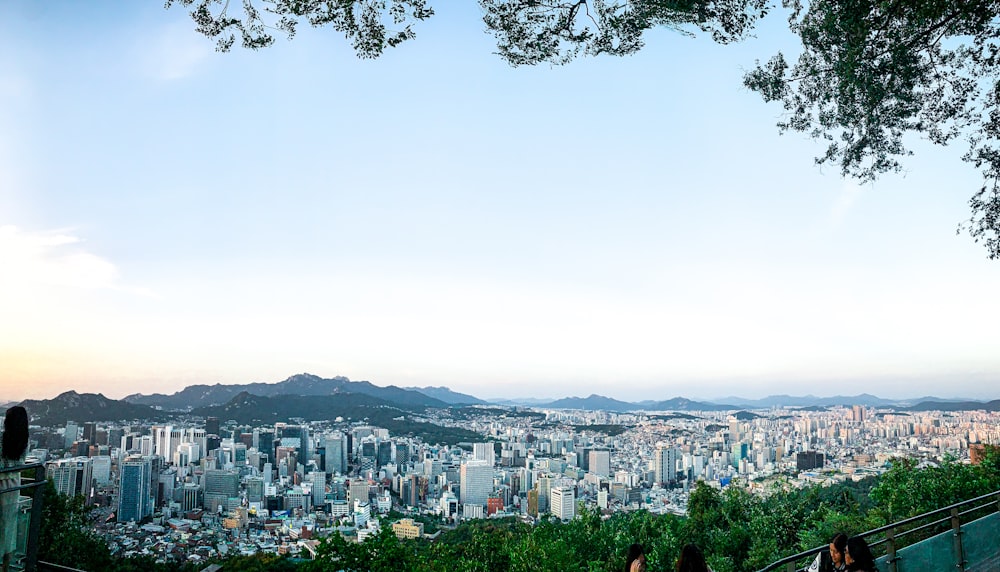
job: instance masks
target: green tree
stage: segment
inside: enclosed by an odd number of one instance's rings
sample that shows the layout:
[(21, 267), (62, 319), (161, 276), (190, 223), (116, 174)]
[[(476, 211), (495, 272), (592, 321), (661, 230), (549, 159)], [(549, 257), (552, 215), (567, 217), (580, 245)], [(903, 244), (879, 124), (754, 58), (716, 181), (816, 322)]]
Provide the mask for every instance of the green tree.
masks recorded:
[[(802, 51), (793, 65), (780, 52), (744, 76), (744, 84), (768, 102), (780, 102), (785, 111), (778, 130), (799, 132), (828, 144), (816, 163), (837, 165), (843, 175), (867, 181), (903, 168), (902, 158), (911, 154), (907, 138), (921, 137), (941, 146), (963, 139), (967, 147), (962, 159), (981, 171), (984, 185), (970, 197), (971, 217), (958, 226), (984, 245), (990, 258), (1000, 258), (1000, 83), (1000, 3), (984, 0), (815, 0), (782, 0), (790, 9), (789, 28), (801, 41)], [(641, 49), (646, 31), (666, 27), (691, 36), (700, 31), (721, 43), (737, 42), (751, 34), (758, 21), (770, 12), (776, 2), (765, 0), (479, 0), (486, 29), (497, 38), (498, 54), (511, 65), (564, 64), (581, 55), (629, 55)], [(239, 37), (244, 48), (256, 49), (272, 45), (275, 31), (293, 37), (300, 23), (334, 28), (349, 40), (360, 57), (373, 58), (415, 36), (413, 25), (434, 15), (426, 0), (244, 0), (240, 9), (226, 0), (166, 0), (166, 6), (187, 6), (199, 32), (217, 41), (218, 50), (228, 51)]]
[(963, 225), (977, 242), (983, 242), (990, 258), (1000, 257), (1000, 93), (996, 79), (1000, 73), (1000, 3), (984, 1), (906, 0), (793, 0), (789, 27), (802, 41), (802, 52), (792, 66), (780, 52), (745, 76), (745, 85), (760, 94), (765, 101), (780, 101), (786, 113), (778, 124), (780, 131), (797, 131), (827, 143), (826, 152), (815, 161), (838, 165), (843, 175), (869, 182), (885, 172), (902, 170), (901, 157), (911, 154), (905, 138), (917, 135), (941, 146), (964, 137), (968, 147), (963, 159), (982, 171), (984, 185), (970, 200), (973, 215)]

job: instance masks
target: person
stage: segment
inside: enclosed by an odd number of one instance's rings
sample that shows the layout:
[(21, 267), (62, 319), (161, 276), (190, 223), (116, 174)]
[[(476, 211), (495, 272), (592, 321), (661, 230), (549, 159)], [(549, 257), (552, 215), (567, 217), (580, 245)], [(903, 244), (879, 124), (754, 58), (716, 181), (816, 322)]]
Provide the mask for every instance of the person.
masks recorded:
[(628, 547), (626, 562), (624, 569), (625, 572), (632, 572), (633, 566), (636, 562), (641, 561), (643, 567), (645, 564), (645, 557), (644, 550), (641, 544), (634, 543)]
[(702, 551), (695, 544), (686, 544), (683, 548), (680, 556), (676, 564), (676, 572), (711, 572), (707, 565)]
[[(0, 553), (2, 553), (2, 572), (9, 572), (12, 557), (17, 548), (17, 535), (18, 529), (17, 516), (20, 491), (8, 489), (19, 487), (21, 483), (19, 470), (0, 473), (0, 492), (0, 505)], [(0, 442), (0, 468), (7, 469), (23, 464), (23, 459), (28, 442), (28, 419), (26, 411), (23, 406), (14, 406), (7, 410), (4, 422), (4, 429)]]
[(846, 570), (856, 572), (877, 572), (877, 569), (874, 557), (866, 541), (859, 536), (849, 538), (846, 545), (845, 556)]
[(825, 549), (819, 553), (813, 563), (809, 567), (808, 572), (842, 572), (846, 569), (846, 565), (844, 555), (848, 539), (848, 535), (841, 533), (837, 533), (830, 541), (828, 549)]

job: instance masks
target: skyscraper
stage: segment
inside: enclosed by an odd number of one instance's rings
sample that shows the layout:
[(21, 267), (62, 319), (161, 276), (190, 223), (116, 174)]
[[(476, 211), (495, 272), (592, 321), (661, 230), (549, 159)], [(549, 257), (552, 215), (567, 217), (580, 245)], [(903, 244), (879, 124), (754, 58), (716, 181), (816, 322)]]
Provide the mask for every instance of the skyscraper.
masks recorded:
[(134, 455), (129, 457), (121, 464), (120, 473), (118, 508), (117, 518), (119, 522), (139, 521), (152, 513), (152, 502), (150, 486), (151, 480), (151, 465), (149, 459)]
[(346, 471), (347, 460), (346, 451), (346, 441), (342, 432), (337, 431), (327, 435), (325, 440), (326, 456), (326, 471), (335, 474), (344, 474)]
[(591, 449), (589, 456), (589, 470), (592, 474), (604, 477), (610, 476), (610, 451), (607, 449)]
[(460, 470), (460, 499), (462, 504), (480, 505), (485, 507), (488, 497), (493, 491), (493, 478), (494, 474), (493, 467), (485, 461), (479, 460), (471, 460), (462, 463)]
[(495, 450), (494, 445), (491, 441), (486, 443), (473, 443), (473, 459), (485, 461), (491, 465), (491, 466), (495, 464)]
[(90, 503), (90, 492), (92, 484), (93, 460), (88, 457), (75, 457), (68, 459), (62, 459), (49, 463), (46, 468), (47, 478), (51, 481), (58, 492), (71, 497), (81, 495)]

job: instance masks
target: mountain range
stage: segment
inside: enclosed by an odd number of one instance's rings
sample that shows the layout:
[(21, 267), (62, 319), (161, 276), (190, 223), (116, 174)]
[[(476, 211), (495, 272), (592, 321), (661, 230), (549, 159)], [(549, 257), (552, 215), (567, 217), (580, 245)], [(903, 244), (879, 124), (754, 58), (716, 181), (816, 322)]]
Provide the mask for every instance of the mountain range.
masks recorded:
[(68, 421), (85, 422), (94, 421), (157, 420), (166, 418), (167, 414), (147, 405), (129, 403), (122, 400), (114, 400), (106, 397), (102, 394), (81, 394), (74, 391), (67, 391), (50, 400), (25, 400), (17, 404), (24, 406), (31, 418), (31, 423), (43, 426), (56, 426), (65, 425)]
[(436, 398), (420, 391), (405, 389), (393, 385), (382, 387), (366, 381), (352, 381), (345, 377), (324, 378), (306, 373), (294, 375), (278, 383), (268, 383), (193, 385), (171, 395), (159, 394), (146, 395), (134, 394), (125, 397), (123, 401), (180, 411), (227, 403), (239, 394), (244, 393), (267, 397), (282, 395), (326, 396), (341, 393), (363, 394), (401, 405), (429, 407), (446, 407), (461, 401), (461, 397), (453, 397), (450, 391), (435, 387), (436, 393), (448, 397), (448, 401)]
[(240, 420), (268, 422), (287, 418), (324, 419), (340, 416), (347, 418), (397, 419), (407, 412), (424, 412), (429, 408), (436, 409), (487, 404), (558, 409), (600, 410), (617, 412), (640, 411), (734, 411), (782, 407), (806, 410), (820, 410), (834, 406), (859, 405), (905, 411), (923, 411), (1000, 410), (1000, 400), (986, 402), (964, 399), (927, 397), (902, 400), (885, 399), (869, 394), (830, 397), (774, 395), (759, 399), (749, 399), (732, 396), (717, 400), (696, 401), (681, 397), (661, 401), (649, 400), (629, 402), (595, 394), (585, 397), (566, 397), (558, 399), (521, 399), (488, 401), (443, 387), (416, 387), (378, 386), (366, 381), (353, 381), (341, 376), (328, 379), (303, 372), (276, 383), (193, 385), (172, 394), (130, 395), (121, 400), (110, 399), (101, 394), (80, 394), (71, 390), (49, 400), (27, 400), (20, 403), (28, 409), (35, 424), (61, 425), (69, 421), (100, 421), (150, 419), (164, 419), (180, 413)]

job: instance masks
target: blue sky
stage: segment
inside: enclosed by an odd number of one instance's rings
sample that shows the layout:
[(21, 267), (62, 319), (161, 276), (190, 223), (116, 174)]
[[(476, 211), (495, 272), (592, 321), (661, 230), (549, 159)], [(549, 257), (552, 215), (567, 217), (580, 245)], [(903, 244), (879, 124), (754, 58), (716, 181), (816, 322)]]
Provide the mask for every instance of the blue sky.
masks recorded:
[(862, 187), (812, 163), (821, 146), (795, 134), (779, 136), (774, 125), (781, 110), (741, 87), (742, 71), (779, 49), (796, 50), (779, 14), (761, 25), (759, 38), (729, 47), (663, 30), (649, 35), (647, 49), (629, 58), (583, 59), (564, 67), (511, 68), (496, 56), (475, 3), (435, 2), (437, 16), (417, 26), (417, 38), (373, 61), (360, 61), (335, 31), (303, 28), (297, 37), (260, 52), (215, 53), (213, 43), (196, 33), (184, 10), (155, 3), (13, 2), (0, 4), (0, 398), (49, 397), (70, 388), (118, 397), (134, 392), (175, 391), (190, 383), (274, 381), (302, 371), (396, 385), (441, 385), (487, 397), (604, 394), (623, 399), (871, 392), (888, 397), (939, 394), (997, 398), (1000, 266), (955, 228), (968, 214), (967, 199), (980, 185), (979, 175), (959, 161), (960, 149), (936, 149), (916, 141), (906, 172)]

